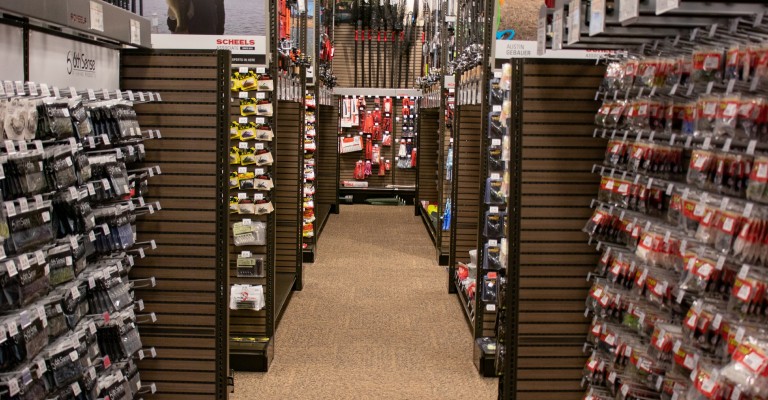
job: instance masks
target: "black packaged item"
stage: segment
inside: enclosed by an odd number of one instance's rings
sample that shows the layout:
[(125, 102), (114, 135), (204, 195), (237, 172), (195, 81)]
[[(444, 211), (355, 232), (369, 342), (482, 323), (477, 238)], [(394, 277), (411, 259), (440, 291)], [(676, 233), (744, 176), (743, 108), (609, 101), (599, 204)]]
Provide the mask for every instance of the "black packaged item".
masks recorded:
[(41, 306), (22, 311), (19, 315), (19, 321), (27, 359), (32, 359), (44, 349), (49, 344), (48, 331), (47, 329), (48, 325), (44, 310)]
[(504, 100), (504, 91), (500, 85), (500, 78), (494, 78), (490, 80), (489, 85), (490, 104), (495, 105), (500, 105)]
[(485, 224), (483, 233), (486, 238), (491, 239), (500, 239), (506, 236), (506, 212), (499, 212), (497, 211), (493, 212), (489, 211), (485, 213)]
[(256, 277), (260, 278), (265, 276), (265, 268), (266, 256), (261, 254), (254, 255), (247, 252), (245, 252), (238, 255), (237, 262), (237, 277)]
[(76, 348), (79, 347), (79, 342), (72, 334), (59, 339), (48, 349), (46, 360), (48, 372), (45, 377), (50, 387), (55, 388), (63, 388), (72, 384), (80, 379), (84, 371), (80, 362), (80, 356)]
[(74, 157), (77, 176), (77, 181), (78, 185), (83, 185), (87, 183), (92, 177), (92, 173), (89, 158), (83, 153), (78, 153)]
[(6, 177), (10, 177), (9, 188), (5, 191), (13, 197), (28, 196), (33, 196), (42, 193), (47, 190), (47, 183), (45, 177), (43, 163), (43, 152), (35, 150), (11, 154), (7, 165), (10, 169), (5, 172)]
[(499, 139), (495, 139), (492, 141), (499, 141), (499, 144), (492, 144), (488, 149), (488, 171), (502, 173), (505, 169), (505, 163), (502, 156), (502, 147)]
[[(88, 299), (85, 295), (88, 290), (88, 285), (80, 286), (75, 283), (68, 285), (61, 289), (64, 293), (61, 297), (61, 304), (69, 329), (74, 329), (78, 324), (90, 311)], [(94, 315), (99, 310), (93, 310)], [(76, 287), (79, 290), (72, 290)]]
[(8, 219), (8, 224), (10, 237), (10, 241), (6, 241), (7, 246), (7, 250), (12, 250), (13, 253), (19, 254), (29, 250), (37, 248), (42, 245), (50, 242), (54, 237), (53, 225), (51, 220), (50, 203), (37, 204), (41, 207), (29, 209), (17, 213), (17, 210), (13, 203), (6, 202), (5, 207)]
[(501, 119), (501, 111), (497, 111), (489, 113), (488, 137), (491, 139), (502, 139), (506, 133), (507, 129), (503, 125)]
[(63, 283), (71, 281), (75, 277), (74, 262), (72, 247), (70, 244), (65, 244), (54, 247), (48, 251), (47, 260), (50, 271), (50, 284), (53, 286), (57, 286)]
[(70, 100), (68, 105), (74, 132), (78, 140), (82, 142), (85, 138), (93, 135), (93, 128), (89, 117), (87, 111), (84, 106), (81, 98), (76, 98), (71, 100)]
[(500, 270), (504, 268), (501, 256), (501, 250), (500, 246), (496, 245), (486, 244), (484, 251), (484, 270)]
[(483, 301), (490, 304), (496, 304), (498, 294), (497, 277), (497, 272), (490, 272), (484, 276), (483, 281), (482, 293), (481, 293)]
[(60, 300), (52, 296), (43, 301), (45, 304), (44, 308), (47, 321), (48, 321), (48, 334), (49, 338), (55, 338), (60, 336), (69, 330), (66, 317), (63, 310)]
[(68, 146), (56, 146), (46, 150), (44, 166), (49, 188), (59, 190), (75, 185), (78, 179), (75, 167), (75, 163), (71, 152)]
[(501, 205), (505, 204), (505, 199), (506, 197), (503, 191), (503, 182), (501, 178), (492, 178), (487, 178), (486, 184), (485, 203), (491, 205)]
[(47, 139), (60, 140), (74, 136), (74, 131), (68, 101), (45, 100), (38, 105), (38, 121), (36, 133), (37, 139)]
[[(16, 291), (7, 290), (5, 294), (10, 303), (17, 306), (26, 306), (39, 299), (47, 295), (50, 289), (49, 276), (49, 268), (41, 251), (38, 251), (34, 257), (27, 258), (24, 254), (17, 259), (19, 264), (17, 281), (18, 285)], [(9, 285), (3, 289), (13, 289), (14, 285)]]

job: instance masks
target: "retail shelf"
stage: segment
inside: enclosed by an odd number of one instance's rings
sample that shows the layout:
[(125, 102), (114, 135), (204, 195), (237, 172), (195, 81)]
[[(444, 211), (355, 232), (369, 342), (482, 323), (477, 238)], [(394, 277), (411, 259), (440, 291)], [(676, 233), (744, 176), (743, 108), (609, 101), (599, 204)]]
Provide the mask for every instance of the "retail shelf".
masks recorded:
[(145, 48), (151, 47), (151, 25), (148, 19), (124, 9), (99, 0), (0, 0), (0, 13), (12, 15), (29, 19), (31, 23), (56, 30), (72, 30), (76, 33), (83, 34), (99, 39)]
[(426, 209), (424, 208), (423, 204), (419, 202), (417, 206), (422, 220), (433, 244), (437, 245), (437, 235), (436, 228)]
[(466, 294), (464, 290), (461, 286), (461, 284), (458, 280), (454, 280), (456, 286), (457, 294), (457, 301), (461, 304), (464, 311), (464, 315), (469, 327), (471, 332), (474, 334), (474, 312), (470, 309), (469, 304), (470, 300), (468, 299)]
[(275, 326), (279, 326), (279, 323), (287, 306), (290, 302), (293, 292), (294, 285), (296, 281), (296, 275), (292, 273), (276, 273), (274, 298), (276, 307), (275, 312), (276, 317)]
[[(759, 22), (768, 11), (768, 4), (760, 0), (717, 1), (683, 0), (669, 10), (657, 13), (657, 5), (663, 8), (668, 4), (668, 0), (645, 0), (639, 1), (615, 0), (613, 9), (607, 9), (604, 16), (605, 26), (601, 33), (590, 35), (588, 22), (591, 18), (588, 2), (582, 0), (579, 25), (580, 29), (578, 43), (567, 45), (568, 23), (563, 24), (563, 48), (622, 49), (630, 50), (642, 44), (665, 38), (687, 37), (694, 28), (704, 29), (714, 25), (727, 26), (737, 19), (747, 23)], [(620, 20), (622, 5), (633, 3), (638, 5), (637, 13), (632, 12)], [(559, 0), (556, 6), (557, 10), (569, 7), (578, 0)]]

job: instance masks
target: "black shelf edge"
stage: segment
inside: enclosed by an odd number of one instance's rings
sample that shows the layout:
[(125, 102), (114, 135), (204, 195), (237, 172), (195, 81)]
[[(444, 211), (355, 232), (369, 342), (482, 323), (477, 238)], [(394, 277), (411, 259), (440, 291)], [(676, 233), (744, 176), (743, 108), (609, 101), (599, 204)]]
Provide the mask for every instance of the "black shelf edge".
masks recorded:
[(310, 243), (308, 243), (306, 248), (304, 248), (302, 252), (303, 254), (302, 259), (303, 263), (314, 263), (315, 259), (315, 254), (316, 248), (314, 244)]
[(456, 295), (458, 301), (462, 306), (464, 313), (465, 318), (471, 333), (474, 334), (474, 322), (469, 309), (468, 304), (468, 300), (460, 283), (458, 280), (454, 280), (457, 292)]
[(433, 245), (437, 247), (438, 243), (437, 242), (437, 234), (436, 230), (428, 213), (420, 201), (418, 204), (419, 213), (429, 235)]
[(275, 326), (277, 328), (287, 306), (290, 302), (296, 280), (296, 275), (292, 273), (276, 273), (275, 282), (275, 291), (274, 295), (277, 314), (276, 315)]

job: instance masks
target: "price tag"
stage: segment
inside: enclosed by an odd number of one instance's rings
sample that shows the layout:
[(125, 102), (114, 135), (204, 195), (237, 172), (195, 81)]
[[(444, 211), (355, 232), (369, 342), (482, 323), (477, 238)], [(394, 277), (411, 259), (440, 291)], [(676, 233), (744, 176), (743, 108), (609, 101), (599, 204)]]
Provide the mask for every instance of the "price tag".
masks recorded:
[(746, 152), (749, 155), (754, 155), (756, 148), (757, 144), (757, 140), (750, 140), (747, 147)]
[(498, 214), (499, 212), (499, 207), (497, 206), (491, 206), (493, 207), (489, 207), (489, 213), (494, 214)]
[(94, 89), (87, 89), (88, 100), (93, 101), (97, 100)]
[(606, 4), (605, 0), (594, 0), (591, 2), (590, 13), (590, 18), (589, 35), (593, 36), (603, 32), (605, 28), (605, 16)]
[(62, 97), (60, 91), (61, 90), (57, 87), (55, 86), (52, 88), (53, 92), (53, 96), (57, 98), (61, 98)]
[(491, 312), (495, 312), (496, 310), (496, 305), (494, 304), (487, 304), (486, 307), (486, 311)]
[(18, 323), (15, 319), (10, 321), (9, 321), (6, 326), (8, 332), (11, 337), (18, 335), (19, 331), (18, 330)]
[(241, 142), (238, 144), (238, 148), (241, 149), (247, 149), (248, 147), (248, 143), (246, 142)]
[(144, 102), (145, 100), (145, 96), (143, 92), (137, 92), (138, 96), (140, 102)]
[(32, 82), (27, 82), (27, 86), (30, 96), (38, 96), (38, 92), (36, 83)]
[(261, 193), (257, 193), (254, 195), (254, 199), (257, 201), (262, 200), (264, 199), (264, 195)]
[(248, 122), (248, 118), (246, 117), (240, 117), (238, 120), (239, 123), (242, 124), (247, 124)]
[[(90, 1), (90, 29), (103, 32), (104, 30), (104, 19), (103, 6), (100, 2), (94, 1)], [(75, 395), (76, 397), (79, 393)]]
[(155, 100), (155, 96), (153, 92), (148, 92), (149, 103), (150, 102), (154, 102)]
[(9, 277), (13, 277), (17, 275), (18, 273), (15, 262), (12, 260), (5, 263), (5, 267)]
[(129, 101), (133, 102), (135, 99), (135, 98), (134, 94), (132, 90), (127, 90), (126, 92), (128, 96)]
[(130, 21), (130, 43), (137, 45), (141, 45), (141, 26), (140, 21), (132, 19)]
[(547, 9), (545, 5), (541, 5), (537, 26), (537, 55), (544, 55), (546, 52), (547, 23)]
[(15, 86), (16, 94), (20, 96), (22, 96), (26, 95), (26, 93), (24, 85), (22, 81), (15, 81)]
[[(78, 397), (82, 392), (82, 391), (78, 382), (75, 382), (71, 384), (71, 388), (73, 396)], [(76, 359), (72, 361), (74, 362), (77, 360)]]
[(104, 100), (109, 100), (110, 98), (109, 90), (107, 89), (103, 89), (102, 92), (102, 96)]
[(711, 137), (706, 137), (702, 145), (702, 149), (707, 150), (710, 148), (711, 142)]
[(256, 94), (256, 98), (259, 99), (266, 99), (266, 93), (264, 92), (257, 92)]
[(264, 143), (262, 143), (258, 142), (260, 143), (255, 143), (254, 148), (257, 150), (263, 150), (264, 148)]
[(45, 360), (43, 359), (38, 359), (35, 364), (38, 377), (38, 378), (42, 378), (42, 377), (47, 370), (47, 366)]
[(7, 96), (13, 96), (15, 92), (13, 82), (9, 81), (5, 81), (3, 82), (4, 92), (5, 92)]
[(624, 22), (631, 19), (635, 18), (639, 16), (639, 0), (621, 0), (619, 3), (619, 22)]
[(12, 378), (7, 381), (10, 396), (13, 397), (19, 394), (20, 390), (19, 383), (17, 379), (16, 378)]

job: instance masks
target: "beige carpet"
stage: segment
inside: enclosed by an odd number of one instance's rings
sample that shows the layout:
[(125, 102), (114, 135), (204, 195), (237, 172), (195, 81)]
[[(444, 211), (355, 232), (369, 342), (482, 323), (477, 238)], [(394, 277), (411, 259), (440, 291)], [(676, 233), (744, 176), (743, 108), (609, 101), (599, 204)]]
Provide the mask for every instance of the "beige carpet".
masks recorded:
[(236, 373), (234, 400), (271, 399), (433, 399), (490, 400), (497, 397), (497, 380), (480, 377), (472, 363), (472, 339), (458, 302), (453, 295), (448, 295), (446, 271), (435, 263), (434, 250), (420, 218), (413, 216), (413, 206), (393, 207), (356, 205), (342, 207), (341, 215), (332, 215), (321, 237), (316, 262), (305, 266), (305, 290), (295, 293), (278, 329), (276, 339), (275, 358), (268, 373)]

